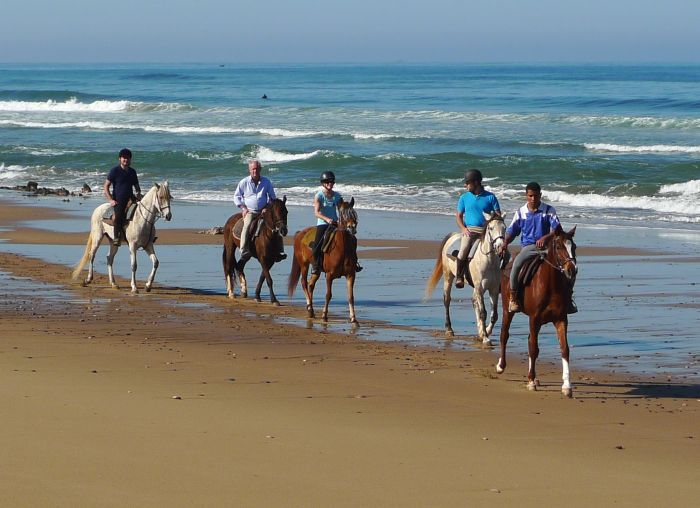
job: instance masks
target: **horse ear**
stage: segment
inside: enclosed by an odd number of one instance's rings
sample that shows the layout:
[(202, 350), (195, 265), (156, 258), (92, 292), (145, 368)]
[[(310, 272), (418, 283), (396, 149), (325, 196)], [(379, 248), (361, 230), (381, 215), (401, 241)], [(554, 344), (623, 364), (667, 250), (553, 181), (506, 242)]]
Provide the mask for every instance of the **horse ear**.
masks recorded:
[(568, 237), (572, 238), (574, 237), (577, 226), (577, 225), (573, 227), (567, 234)]
[(286, 195), (283, 195), (283, 199), (282, 200), (283, 204), (286, 204), (286, 199), (287, 201)]
[(351, 197), (349, 204), (350, 208), (353, 208), (354, 206), (354, 197)]
[(507, 213), (508, 212), (504, 212), (502, 214), (501, 212), (501, 217), (504, 221), (506, 219)]
[(156, 182), (154, 182), (154, 186), (158, 189), (160, 189), (160, 185)]

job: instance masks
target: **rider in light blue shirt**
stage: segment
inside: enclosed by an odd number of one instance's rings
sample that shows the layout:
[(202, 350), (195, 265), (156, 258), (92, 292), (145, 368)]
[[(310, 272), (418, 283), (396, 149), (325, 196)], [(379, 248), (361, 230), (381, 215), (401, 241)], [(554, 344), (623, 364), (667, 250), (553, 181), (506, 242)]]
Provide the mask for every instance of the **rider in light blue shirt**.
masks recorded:
[(483, 231), (485, 223), (484, 213), (500, 213), (500, 207), (496, 196), (482, 187), (482, 173), (477, 169), (470, 169), (465, 173), (464, 185), (467, 191), (460, 196), (457, 207), (456, 220), (462, 234), (459, 252), (457, 258), (457, 265), (455, 287), (464, 288), (464, 278), (469, 262), (468, 255), (473, 244)]

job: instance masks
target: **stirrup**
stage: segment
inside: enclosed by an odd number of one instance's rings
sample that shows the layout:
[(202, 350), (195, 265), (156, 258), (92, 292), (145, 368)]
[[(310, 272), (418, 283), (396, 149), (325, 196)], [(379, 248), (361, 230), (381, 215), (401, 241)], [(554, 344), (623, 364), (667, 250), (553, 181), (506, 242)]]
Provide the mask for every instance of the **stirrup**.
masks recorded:
[(462, 276), (457, 276), (455, 280), (455, 287), (459, 289), (465, 288), (464, 287), (464, 277)]
[(359, 263), (356, 263), (355, 270), (356, 273), (360, 272), (364, 269), (363, 268)]
[(569, 304), (567, 311), (567, 314), (574, 314), (578, 312), (578, 308), (576, 304), (572, 299)]
[(509, 301), (508, 308), (508, 312), (519, 312), (521, 311), (519, 303), (515, 300), (511, 298)]
[(287, 259), (287, 254), (283, 252), (282, 252), (278, 254), (277, 259), (278, 262), (283, 260)]

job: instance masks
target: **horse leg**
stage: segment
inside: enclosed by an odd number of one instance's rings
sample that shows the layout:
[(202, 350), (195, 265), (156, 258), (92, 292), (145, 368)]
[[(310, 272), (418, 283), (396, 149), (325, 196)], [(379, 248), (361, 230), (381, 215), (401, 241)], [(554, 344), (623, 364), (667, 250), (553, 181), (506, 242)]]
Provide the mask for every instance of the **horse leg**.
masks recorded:
[(238, 273), (239, 281), (241, 288), (241, 297), (243, 298), (247, 298), (248, 296), (247, 286), (247, 282), (242, 266), (241, 269), (236, 268), (236, 272)]
[(153, 242), (144, 247), (144, 249), (148, 255), (152, 262), (152, 269), (147, 280), (145, 287), (146, 292), (150, 292), (152, 287), (156, 272), (159, 266), (159, 261), (155, 253)]
[(535, 368), (536, 361), (539, 355), (538, 336), (541, 326), (538, 320), (534, 317), (530, 317), (529, 322), (528, 351), (528, 382), (527, 387), (529, 391), (537, 391), (536, 366)]
[(268, 286), (270, 293), (270, 300), (273, 305), (279, 306), (280, 304), (274, 292), (273, 287), (273, 280), (270, 271), (273, 263), (268, 267), (263, 265), (263, 268), (260, 280), (259, 280), (256, 292), (256, 299), (260, 302), (260, 292), (262, 284), (263, 279), (265, 280)]
[(130, 256), (131, 266), (131, 283), (132, 293), (136, 294), (138, 291), (136, 284), (136, 272), (137, 268), (136, 247), (135, 242), (131, 242), (129, 245)]
[(112, 288), (117, 289), (119, 288), (115, 280), (113, 270), (113, 261), (117, 251), (118, 247), (112, 242), (110, 242), (110, 248), (109, 252), (107, 256), (107, 266), (108, 276), (109, 282)]
[(570, 383), (569, 354), (569, 348), (567, 335), (568, 323), (568, 319), (566, 318), (556, 322), (554, 325), (556, 329), (561, 351), (563, 373), (562, 374), (562, 378), (563, 382), (562, 387), (562, 392), (566, 397), (571, 398), (572, 396), (572, 387)]
[(330, 301), (332, 297), (332, 278), (327, 275), (326, 280), (326, 291), (325, 302), (322, 315), (322, 320), (327, 323), (328, 320), (328, 310)]
[(312, 275), (310, 282), (307, 278), (310, 264), (306, 263), (301, 265), (301, 284), (306, 298), (307, 310), (307, 318), (315, 318), (315, 314), (313, 306), (313, 294), (316, 283), (319, 277), (318, 275)]
[(448, 337), (454, 337), (454, 332), (451, 325), (450, 311), (451, 299), (451, 293), (454, 276), (446, 263), (442, 263), (445, 268), (443, 275), (443, 302), (445, 310), (445, 335)]
[(472, 295), (472, 302), (474, 309), (476, 318), (478, 337), (482, 340), (482, 344), (487, 345), (491, 344), (485, 329), (486, 313), (484, 302), (483, 288), (481, 286), (481, 281), (477, 282), (474, 280), (475, 284)]
[(235, 245), (229, 245), (225, 239), (224, 248), (222, 256), (222, 261), (226, 285), (227, 296), (231, 299), (235, 298), (234, 290), (235, 286), (235, 270), (234, 268), (236, 263), (235, 256)]
[(93, 235), (92, 242), (92, 247), (89, 256), (89, 262), (88, 273), (85, 279), (83, 284), (87, 285), (91, 283), (94, 277), (94, 260), (98, 249), (101, 243), (103, 236), (101, 233), (97, 239), (97, 235)]
[(490, 317), (489, 324), (486, 328), (486, 334), (488, 338), (490, 336), (496, 323), (498, 319), (498, 314), (499, 292), (498, 288), (492, 288), (488, 290), (490, 300), (491, 308), (491, 312)]
[[(496, 372), (499, 374), (503, 373), (506, 368), (507, 363), (506, 360), (506, 348), (509, 337), (509, 328), (514, 315), (514, 313), (504, 312), (504, 316), (502, 322), (499, 340), (500, 342), (500, 356), (496, 366)], [(507, 300), (504, 296), (504, 305), (507, 305)]]
[(346, 280), (347, 280), (348, 299), (350, 318), (350, 322), (356, 325), (359, 324), (356, 318), (355, 312), (354, 299), (354, 286), (355, 274), (347, 276)]

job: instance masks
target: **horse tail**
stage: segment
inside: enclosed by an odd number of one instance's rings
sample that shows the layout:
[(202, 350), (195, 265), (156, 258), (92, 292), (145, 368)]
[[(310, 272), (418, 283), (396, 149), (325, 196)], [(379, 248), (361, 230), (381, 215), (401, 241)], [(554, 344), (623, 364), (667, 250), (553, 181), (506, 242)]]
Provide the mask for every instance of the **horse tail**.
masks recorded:
[(424, 294), (423, 301), (427, 301), (430, 299), (438, 281), (443, 274), (443, 251), (446, 243), (453, 234), (449, 234), (444, 237), (439, 248), (435, 265), (427, 282)]
[(77, 280), (89, 259), (93, 244), (92, 233), (89, 233), (84, 253), (80, 261), (76, 264), (75, 268), (72, 273), (72, 279)]
[(299, 281), (301, 272), (301, 267), (295, 252), (295, 253), (292, 259), (292, 264), (290, 273), (288, 279), (288, 295), (291, 299), (295, 290), (296, 286)]

